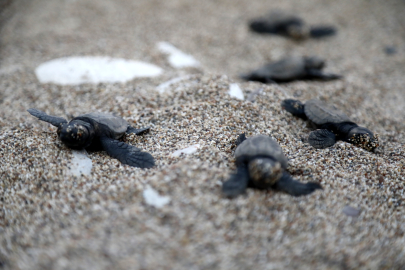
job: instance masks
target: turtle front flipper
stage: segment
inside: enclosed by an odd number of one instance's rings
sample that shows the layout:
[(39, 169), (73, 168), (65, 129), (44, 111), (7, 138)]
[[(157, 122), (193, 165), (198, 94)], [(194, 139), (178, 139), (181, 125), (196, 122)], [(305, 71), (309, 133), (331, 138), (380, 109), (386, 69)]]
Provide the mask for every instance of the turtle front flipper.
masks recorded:
[(60, 127), (61, 124), (65, 124), (68, 123), (67, 120), (61, 117), (51, 116), (42, 111), (41, 111), (37, 109), (31, 108), (27, 110), (30, 114), (38, 118), (38, 119), (49, 123), (56, 127)]
[(313, 192), (318, 189), (322, 189), (322, 186), (320, 184), (312, 182), (304, 183), (299, 182), (299, 181), (293, 179), (288, 173), (284, 172), (281, 178), (274, 184), (273, 188), (278, 191), (284, 192), (293, 196), (300, 196), (309, 194)]
[(307, 72), (307, 77), (311, 79), (314, 79), (326, 81), (340, 79), (343, 77), (342, 75), (329, 73), (325, 73), (320, 70), (316, 69), (308, 69)]
[(142, 152), (141, 149), (123, 142), (106, 137), (101, 137), (100, 140), (103, 149), (112, 157), (118, 159), (121, 163), (129, 165), (134, 167), (145, 168), (152, 168), (155, 164), (154, 157), (153, 159), (152, 155), (146, 152)]
[(316, 130), (311, 132), (308, 138), (308, 141), (314, 148), (321, 149), (327, 148), (334, 145), (336, 142), (336, 137), (334, 133), (326, 129), (318, 129)]
[(239, 135), (235, 142), (236, 146), (239, 146), (242, 142), (246, 140), (246, 138), (245, 133), (243, 133)]
[(134, 133), (136, 135), (142, 135), (148, 133), (150, 131), (150, 127), (146, 127), (138, 129), (134, 128), (135, 127), (128, 126), (126, 133), (129, 134)]
[(249, 179), (249, 174), (247, 168), (244, 166), (239, 166), (236, 173), (231, 175), (231, 177), (227, 181), (223, 183), (222, 190), (223, 194), (228, 197), (235, 197), (245, 192), (246, 189), (248, 185)]
[(295, 116), (305, 120), (307, 119), (304, 108), (305, 108), (305, 105), (298, 100), (290, 99), (285, 99), (287, 100), (283, 100), (281, 106), (287, 111)]

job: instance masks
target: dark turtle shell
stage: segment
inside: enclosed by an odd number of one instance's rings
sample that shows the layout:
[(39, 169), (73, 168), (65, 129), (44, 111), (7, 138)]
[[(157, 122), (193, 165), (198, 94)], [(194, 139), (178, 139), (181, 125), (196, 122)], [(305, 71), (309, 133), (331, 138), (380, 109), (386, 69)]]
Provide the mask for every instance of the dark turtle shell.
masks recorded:
[(294, 57), (288, 57), (273, 63), (268, 64), (262, 67), (255, 72), (259, 75), (263, 74), (263, 77), (270, 77), (274, 80), (287, 81), (293, 79), (298, 79), (306, 75), (305, 66), (305, 59), (301, 57), (297, 57), (293, 56)]
[(304, 23), (302, 19), (296, 16), (279, 10), (274, 11), (270, 12), (264, 16), (255, 19), (250, 21), (250, 29), (255, 32), (260, 33), (270, 33), (274, 34), (287, 35), (289, 34), (288, 29), (290, 27), (303, 27)]
[(83, 119), (81, 120), (87, 119), (91, 121), (95, 127), (96, 133), (103, 132), (110, 132), (111, 138), (118, 139), (125, 133), (128, 127), (127, 121), (120, 117), (117, 117), (113, 115), (100, 112), (93, 112), (87, 114), (81, 115), (73, 119), (74, 120)]
[(278, 143), (268, 136), (266, 135), (258, 135), (247, 139), (240, 144), (237, 148), (235, 152), (235, 157), (238, 161), (239, 158), (246, 158), (258, 156), (268, 156), (273, 158), (277, 161), (280, 162), (282, 167), (286, 169), (288, 165), (288, 161), (283, 153), (281, 148)]
[(316, 99), (313, 99), (306, 102), (304, 110), (306, 115), (308, 119), (315, 123), (315, 124), (320, 125), (328, 123), (339, 123), (344, 122), (351, 121), (348, 116), (339, 110), (335, 108), (328, 106), (321, 101)]

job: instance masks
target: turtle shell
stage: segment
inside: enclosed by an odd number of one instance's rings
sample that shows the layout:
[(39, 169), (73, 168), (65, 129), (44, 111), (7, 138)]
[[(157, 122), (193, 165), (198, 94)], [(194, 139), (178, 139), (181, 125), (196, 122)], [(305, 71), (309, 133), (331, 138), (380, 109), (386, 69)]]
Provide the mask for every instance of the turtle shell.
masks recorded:
[(306, 102), (304, 107), (305, 113), (309, 120), (313, 122), (318, 125), (329, 123), (338, 123), (343, 122), (350, 121), (349, 117), (338, 109), (328, 106), (322, 101), (315, 99), (313, 99)]
[(264, 77), (269, 76), (275, 80), (282, 80), (280, 81), (286, 80), (286, 81), (294, 79), (298, 79), (306, 75), (305, 66), (305, 62), (304, 58), (300, 57), (288, 57), (278, 61), (264, 66), (257, 71), (258, 74), (263, 74)]
[(81, 119), (85, 120), (87, 119), (91, 121), (96, 129), (96, 133), (103, 133), (107, 132), (112, 135), (111, 137), (115, 139), (119, 139), (126, 131), (128, 127), (127, 121), (122, 118), (113, 115), (100, 112), (94, 112), (82, 115), (81, 115), (73, 119), (74, 120)]
[(235, 152), (235, 158), (237, 159), (242, 157), (247, 158), (257, 156), (269, 156), (273, 158), (277, 161), (280, 162), (283, 168), (286, 169), (288, 165), (288, 161), (283, 153), (281, 148), (278, 143), (268, 136), (266, 135), (258, 135), (247, 139), (240, 144), (237, 148)]

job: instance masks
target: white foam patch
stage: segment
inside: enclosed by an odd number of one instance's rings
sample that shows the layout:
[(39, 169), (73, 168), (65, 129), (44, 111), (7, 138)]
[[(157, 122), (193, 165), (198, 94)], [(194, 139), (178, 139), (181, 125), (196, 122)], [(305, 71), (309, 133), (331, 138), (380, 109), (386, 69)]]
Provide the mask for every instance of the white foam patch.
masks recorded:
[(81, 151), (76, 150), (72, 150), (73, 155), (73, 159), (71, 160), (71, 164), (70, 171), (74, 176), (89, 175), (90, 175), (92, 168), (92, 162), (90, 158), (88, 158), (86, 150), (79, 150)]
[(169, 55), (168, 58), (169, 63), (175, 68), (194, 67), (199, 67), (200, 63), (192, 56), (181, 51), (169, 43), (167, 42), (159, 42), (157, 45), (158, 49), (162, 52)]
[(179, 150), (176, 151), (171, 154), (172, 157), (178, 157), (182, 154), (192, 154), (196, 152), (200, 147), (200, 144), (195, 144), (197, 145), (193, 145), (183, 149)]
[(155, 190), (149, 186), (147, 186), (145, 190), (143, 192), (143, 196), (146, 203), (153, 206), (157, 208), (160, 208), (169, 203), (171, 199), (167, 196), (162, 196)]
[(241, 89), (237, 83), (232, 83), (234, 84), (230, 84), (229, 92), (228, 92), (230, 96), (234, 97), (240, 100), (244, 100), (244, 95)]
[(163, 83), (157, 86), (156, 89), (159, 93), (163, 93), (172, 85), (176, 83), (190, 78), (192, 76), (183, 76), (181, 77), (177, 77)]
[(54, 83), (64, 85), (76, 85), (86, 83), (91, 83), (95, 84), (103, 82), (106, 83), (123, 83), (138, 77), (154, 77), (160, 75), (163, 71), (160, 67), (144, 62), (124, 59), (120, 58), (102, 57), (95, 57), (85, 56), (83, 57), (70, 57), (55, 59), (41, 64), (36, 68), (35, 72), (38, 79), (41, 83)]

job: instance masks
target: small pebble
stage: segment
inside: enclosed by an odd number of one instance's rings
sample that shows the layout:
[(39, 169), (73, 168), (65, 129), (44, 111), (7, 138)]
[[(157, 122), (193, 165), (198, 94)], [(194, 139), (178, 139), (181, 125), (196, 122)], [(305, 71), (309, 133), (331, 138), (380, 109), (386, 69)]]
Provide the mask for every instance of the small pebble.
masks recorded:
[(348, 216), (355, 217), (359, 216), (360, 214), (360, 209), (355, 208), (350, 206), (345, 206), (342, 211), (342, 212)]
[(162, 207), (170, 202), (170, 197), (166, 196), (162, 196), (155, 190), (149, 186), (147, 186), (147, 187), (143, 192), (143, 196), (145, 200), (146, 203), (153, 206), (157, 208), (161, 208)]
[(186, 154), (187, 155), (195, 153), (200, 147), (200, 145), (198, 144), (194, 145), (193, 145), (183, 149), (179, 150), (176, 151), (171, 154), (172, 157), (178, 157), (182, 154)]
[(229, 94), (232, 97), (234, 97), (240, 100), (244, 100), (244, 96), (243, 92), (237, 83), (232, 83), (231, 85), (230, 83)]
[(387, 46), (384, 48), (384, 52), (388, 55), (393, 55), (397, 53), (397, 48), (394, 46)]

